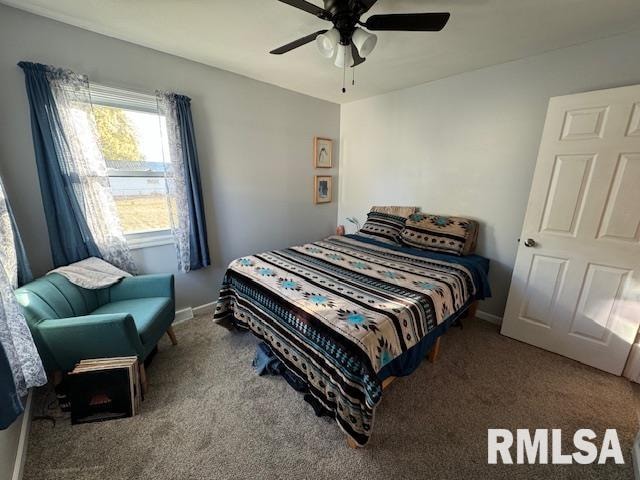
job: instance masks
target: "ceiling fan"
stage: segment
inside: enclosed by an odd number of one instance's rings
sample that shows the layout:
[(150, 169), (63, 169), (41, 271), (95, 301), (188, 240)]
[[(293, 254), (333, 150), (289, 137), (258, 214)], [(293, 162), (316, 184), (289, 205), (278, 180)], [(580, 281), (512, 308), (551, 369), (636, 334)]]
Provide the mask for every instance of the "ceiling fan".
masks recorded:
[(305, 0), (278, 0), (284, 3), (314, 15), (321, 19), (332, 22), (334, 26), (329, 30), (320, 30), (271, 51), (270, 54), (281, 55), (315, 40), (321, 54), (327, 58), (334, 58), (334, 64), (339, 68), (354, 67), (364, 62), (366, 58), (373, 50), (377, 42), (377, 36), (359, 27), (374, 31), (439, 31), (443, 29), (450, 17), (449, 13), (382, 14), (369, 16), (364, 22), (360, 20), (361, 16), (369, 11), (377, 0), (324, 0), (324, 9)]

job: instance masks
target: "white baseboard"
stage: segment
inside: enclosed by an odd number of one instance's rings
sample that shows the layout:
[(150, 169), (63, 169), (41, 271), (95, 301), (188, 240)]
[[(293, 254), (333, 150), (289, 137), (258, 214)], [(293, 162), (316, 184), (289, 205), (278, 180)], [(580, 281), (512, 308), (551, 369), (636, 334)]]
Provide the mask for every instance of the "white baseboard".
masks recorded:
[(496, 325), (501, 325), (502, 323), (502, 317), (492, 314), (479, 310), (476, 313), (476, 317), (480, 319), (484, 320)]
[(217, 300), (212, 302), (201, 305), (193, 308), (193, 315), (198, 315), (210, 313), (213, 313), (217, 302)]
[(28, 438), (30, 430), (32, 411), (32, 391), (30, 390), (28, 394), (25, 409), (23, 414), (17, 450), (12, 477), (11, 480), (20, 480), (22, 479), (28, 446)]
[(193, 307), (189, 307), (178, 310), (175, 313), (175, 318), (173, 324), (179, 324), (186, 321), (193, 319), (195, 316), (208, 313), (213, 313), (216, 301)]
[(187, 307), (176, 311), (175, 314), (175, 318), (173, 324), (179, 324), (186, 321), (191, 319), (194, 317), (193, 310), (191, 307)]

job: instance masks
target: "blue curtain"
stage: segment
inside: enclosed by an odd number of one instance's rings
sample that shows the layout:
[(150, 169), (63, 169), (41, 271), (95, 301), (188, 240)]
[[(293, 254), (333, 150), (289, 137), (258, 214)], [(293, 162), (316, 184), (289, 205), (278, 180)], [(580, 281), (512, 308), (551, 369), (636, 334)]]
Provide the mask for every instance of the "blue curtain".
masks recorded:
[(177, 122), (180, 135), (182, 152), (185, 165), (186, 179), (187, 184), (186, 193), (190, 218), (189, 244), (190, 248), (190, 270), (196, 270), (210, 265), (210, 259), (203, 203), (203, 199), (199, 167), (194, 128), (190, 104), (191, 99), (183, 95), (172, 95), (176, 109)]
[(23, 406), (19, 395), (17, 394), (10, 366), (3, 347), (0, 344), (0, 430), (8, 428), (13, 422), (23, 411)]
[(60, 166), (59, 157), (67, 146), (50, 83), (50, 75), (54, 73), (52, 68), (45, 65), (21, 61), (18, 65), (23, 69), (30, 108), (32, 134), (42, 199), (46, 218), (53, 261), (56, 267), (66, 265), (93, 256), (100, 257), (100, 253), (93, 239), (81, 209), (74, 194), (70, 178), (64, 175)]

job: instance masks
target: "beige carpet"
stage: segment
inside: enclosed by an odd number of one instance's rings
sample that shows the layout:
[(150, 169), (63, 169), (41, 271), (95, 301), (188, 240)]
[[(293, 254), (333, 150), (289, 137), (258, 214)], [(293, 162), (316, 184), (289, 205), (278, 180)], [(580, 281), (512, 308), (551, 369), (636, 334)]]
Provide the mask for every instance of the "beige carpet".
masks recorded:
[[(33, 422), (24, 480), (47, 479), (158, 479), (363, 479), (600, 478), (632, 478), (630, 447), (638, 425), (635, 394), (629, 382), (499, 335), (495, 326), (478, 320), (466, 321), (464, 330), (453, 329), (443, 338), (442, 353), (437, 364), (424, 363), (411, 377), (397, 380), (389, 389), (377, 411), (377, 420), (372, 440), (366, 449), (349, 450), (334, 420), (315, 417), (310, 406), (280, 378), (256, 376), (250, 365), (257, 341), (249, 334), (234, 334), (215, 326), (205, 316), (175, 327), (180, 344), (172, 348), (165, 339), (148, 371), (151, 388), (140, 416), (129, 419), (71, 427), (67, 418), (60, 415), (55, 426), (43, 421)], [(551, 466), (487, 466), (487, 427), (518, 428), (560, 428), (571, 435), (578, 428), (592, 428), (601, 436), (605, 428), (617, 428), (627, 465)], [(36, 414), (43, 412), (53, 397), (40, 391), (36, 398)]]

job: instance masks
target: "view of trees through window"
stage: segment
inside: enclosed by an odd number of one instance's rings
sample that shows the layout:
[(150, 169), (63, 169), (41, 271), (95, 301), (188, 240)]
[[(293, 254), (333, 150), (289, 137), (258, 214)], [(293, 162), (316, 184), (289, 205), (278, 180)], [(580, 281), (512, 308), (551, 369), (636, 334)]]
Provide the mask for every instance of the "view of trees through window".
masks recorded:
[(125, 112), (121, 109), (103, 106), (96, 106), (94, 109), (94, 115), (97, 127), (103, 155), (106, 159), (113, 160), (141, 161), (142, 157), (134, 129), (129, 121)]
[(169, 229), (170, 224), (163, 164), (163, 137), (161, 133), (161, 119), (157, 114), (108, 106), (94, 105), (94, 112), (100, 145), (108, 168), (111, 188), (113, 192), (116, 205), (125, 233), (136, 233)]

